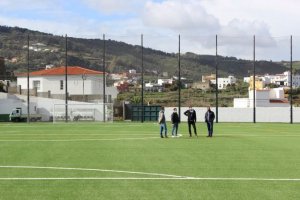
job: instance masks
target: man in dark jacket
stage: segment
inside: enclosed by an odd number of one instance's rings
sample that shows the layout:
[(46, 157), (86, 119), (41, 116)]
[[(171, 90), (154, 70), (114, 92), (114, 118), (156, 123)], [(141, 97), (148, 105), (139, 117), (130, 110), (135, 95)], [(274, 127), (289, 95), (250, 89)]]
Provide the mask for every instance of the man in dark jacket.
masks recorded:
[(195, 125), (197, 119), (196, 118), (196, 112), (190, 105), (189, 110), (185, 111), (184, 114), (185, 115), (188, 117), (188, 124), (189, 134), (191, 138), (192, 136), (191, 129), (191, 125), (192, 127), (193, 125), (194, 133), (197, 137), (196, 123)]
[(177, 109), (175, 108), (174, 107), (173, 112), (171, 116), (171, 121), (173, 125), (172, 133), (172, 137), (177, 137), (178, 127), (179, 121), (180, 123), (178, 112), (177, 114)]
[(205, 122), (207, 123), (208, 135), (207, 137), (212, 137), (213, 133), (213, 124), (215, 117), (215, 115), (213, 111), (212, 112), (209, 106), (207, 109), (207, 112), (205, 114)]

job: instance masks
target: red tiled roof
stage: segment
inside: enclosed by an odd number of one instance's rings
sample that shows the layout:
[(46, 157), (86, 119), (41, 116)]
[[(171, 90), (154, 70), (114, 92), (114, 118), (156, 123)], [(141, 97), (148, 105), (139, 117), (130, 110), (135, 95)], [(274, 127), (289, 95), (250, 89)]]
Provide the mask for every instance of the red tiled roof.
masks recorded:
[[(65, 75), (65, 66), (60, 66), (62, 67), (57, 67), (49, 69), (47, 69), (31, 72), (30, 71), (29, 76), (54, 76)], [(91, 75), (102, 75), (103, 73), (104, 72), (92, 70), (84, 68), (77, 66), (68, 66), (67, 69), (68, 75), (84, 75), (82, 74)], [(27, 76), (27, 73), (21, 73), (16, 75), (19, 77), (22, 76)]]

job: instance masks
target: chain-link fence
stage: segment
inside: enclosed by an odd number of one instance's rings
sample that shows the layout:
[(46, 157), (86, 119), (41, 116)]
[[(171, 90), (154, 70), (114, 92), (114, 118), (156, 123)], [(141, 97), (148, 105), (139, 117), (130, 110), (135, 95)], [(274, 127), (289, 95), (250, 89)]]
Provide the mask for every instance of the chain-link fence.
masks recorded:
[[(156, 113), (159, 106), (170, 108), (178, 107), (181, 115), (186, 107), (192, 106), (200, 110), (210, 105), (215, 112), (219, 122), (235, 121), (252, 122), (278, 121), (283, 122), (296, 122), (300, 121), (297, 117), (300, 95), (300, 71), (298, 57), (300, 42), (299, 37), (238, 36), (211, 35), (211, 36), (130, 34), (121, 36), (111, 34), (95, 36), (94, 38), (85, 39), (23, 31), (23, 32), (2, 31), (0, 35), (1, 95), (1, 111), (2, 121), (9, 121), (9, 116), (20, 121), (53, 121), (55, 105), (64, 105), (64, 121), (71, 121), (69, 105), (84, 105), (83, 111), (88, 106), (102, 105), (101, 117), (98, 121), (110, 121), (113, 112), (115, 119), (126, 120), (136, 119), (143, 121), (156, 119), (150, 110)], [(109, 111), (106, 105), (114, 105)], [(77, 119), (93, 119), (84, 116)]]

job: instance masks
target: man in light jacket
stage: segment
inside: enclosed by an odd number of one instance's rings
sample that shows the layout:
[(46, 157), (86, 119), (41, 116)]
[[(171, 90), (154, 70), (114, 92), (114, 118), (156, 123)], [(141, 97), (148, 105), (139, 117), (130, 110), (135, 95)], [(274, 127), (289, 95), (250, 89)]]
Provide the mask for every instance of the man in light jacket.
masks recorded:
[[(158, 123), (160, 124), (160, 134), (161, 138), (168, 138), (167, 133), (167, 129), (166, 120), (164, 112), (164, 108), (162, 106), (161, 109), (159, 113)], [(164, 135), (166, 136), (163, 136), (163, 130), (165, 134)]]

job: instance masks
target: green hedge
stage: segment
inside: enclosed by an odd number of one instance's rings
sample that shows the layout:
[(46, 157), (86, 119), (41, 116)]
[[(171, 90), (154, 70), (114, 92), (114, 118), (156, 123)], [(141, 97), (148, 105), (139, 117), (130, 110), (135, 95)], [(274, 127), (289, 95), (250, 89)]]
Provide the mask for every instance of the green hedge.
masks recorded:
[(9, 114), (0, 114), (0, 122), (8, 122), (9, 120)]

